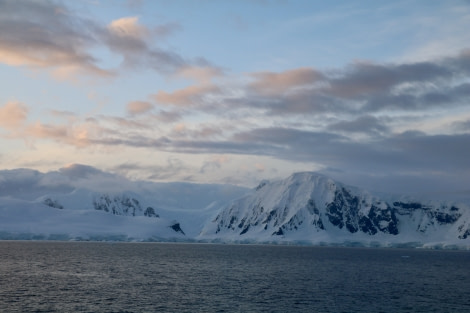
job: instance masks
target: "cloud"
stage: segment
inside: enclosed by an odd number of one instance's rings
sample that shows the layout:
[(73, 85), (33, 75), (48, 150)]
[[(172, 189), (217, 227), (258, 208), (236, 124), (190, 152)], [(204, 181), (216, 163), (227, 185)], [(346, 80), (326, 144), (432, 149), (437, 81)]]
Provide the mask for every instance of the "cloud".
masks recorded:
[(178, 121), (182, 119), (182, 113), (180, 110), (176, 111), (170, 111), (160, 110), (156, 116), (156, 119), (161, 122), (168, 123), (170, 123)]
[(212, 66), (204, 66), (192, 65), (183, 67), (177, 71), (176, 75), (181, 77), (190, 79), (195, 81), (201, 84), (209, 84), (213, 78), (219, 77), (224, 75), (223, 71), (219, 68)]
[(255, 92), (266, 95), (280, 95), (294, 88), (304, 87), (323, 80), (323, 74), (320, 72), (310, 68), (297, 68), (299, 69), (288, 70), (280, 73), (270, 72), (258, 72), (250, 74), (256, 80), (249, 85)]
[(34, 200), (38, 197), (47, 193), (64, 192), (71, 192), (73, 189), (70, 182), (57, 176), (52, 173), (48, 177), (44, 174), (34, 170), (26, 169), (15, 169), (13, 170), (0, 170), (0, 196), (5, 197), (17, 197), (25, 199)]
[[(178, 159), (169, 159), (168, 164), (152, 167), (156, 174), (148, 175), (148, 179), (168, 179), (208, 173), (213, 174), (236, 163), (211, 158), (212, 155), (224, 155), (234, 160), (238, 157), (255, 156), (291, 164), (314, 164), (328, 171), (337, 168), (336, 175), (363, 177), (393, 176), (396, 180), (414, 177), (415, 182), (423, 181), (422, 177), (445, 177), (447, 183), (457, 186), (450, 181), (452, 174), (461, 182), (468, 182), (464, 174), (470, 175), (467, 157), (470, 153), (468, 111), (470, 100), (470, 51), (463, 51), (453, 56), (423, 62), (391, 63), (356, 62), (338, 69), (320, 70), (306, 67), (277, 72), (250, 72), (242, 79), (233, 79), (224, 71), (204, 62), (188, 64), (185, 60), (167, 63), (171, 78), (188, 79), (192, 85), (171, 91), (160, 90), (147, 101), (135, 101), (127, 103), (125, 117), (100, 115), (89, 118), (68, 112), (51, 111), (53, 119), (28, 123), (28, 107), (16, 102), (10, 102), (0, 108), (0, 125), (14, 137), (28, 141), (49, 140), (80, 148), (100, 147), (106, 150), (141, 148), (153, 151), (187, 154), (199, 154), (204, 161), (192, 167)], [(148, 44), (147, 38), (155, 35), (136, 18), (116, 20), (110, 29), (104, 27), (105, 34), (114, 46), (116, 52), (138, 67), (158, 60), (149, 58), (154, 48)], [(115, 170), (135, 173), (146, 170), (132, 163), (126, 163)], [(250, 170), (254, 173), (263, 171), (263, 166), (253, 161)]]
[(167, 158), (167, 164), (164, 166), (152, 166), (152, 174), (147, 177), (147, 179), (155, 180), (159, 180), (172, 179), (175, 177), (181, 176), (181, 174), (188, 171), (188, 167), (180, 159), (173, 157)]
[(449, 107), (456, 107), (466, 105), (470, 99), (470, 90), (468, 80), (470, 73), (470, 52), (466, 50), (454, 56), (437, 59), (432, 61), (408, 63), (390, 63), (384, 64), (368, 62), (355, 62), (343, 68), (321, 71), (310, 68), (302, 68), (278, 72), (265, 72), (249, 74), (255, 81), (241, 87), (238, 97), (233, 98), (227, 95), (227, 99), (237, 107), (241, 106), (264, 110), (271, 115), (313, 115), (334, 113), (358, 117), (362, 115), (374, 112), (399, 111), (414, 111), (432, 109), (445, 105)]
[(87, 165), (72, 163), (60, 168), (56, 175), (51, 176), (51, 172), (46, 173), (44, 177), (50, 177), (49, 181), (60, 180), (67, 179), (69, 185), (78, 188), (92, 190), (96, 192), (122, 192), (125, 190), (132, 191), (137, 187), (132, 182), (125, 177), (106, 172), (91, 166)]
[(146, 113), (153, 109), (153, 105), (151, 103), (144, 101), (131, 101), (133, 102), (129, 102), (126, 107), (128, 114), (132, 115), (136, 115)]
[(28, 115), (29, 109), (26, 105), (16, 101), (11, 101), (6, 103), (3, 107), (0, 107), (0, 127), (7, 129), (15, 129), (22, 125), (26, 120)]
[(64, 175), (71, 179), (75, 180), (76, 179), (81, 179), (90, 178), (90, 176), (103, 175), (110, 175), (106, 173), (91, 166), (80, 164), (69, 164), (59, 169), (59, 172)]
[(258, 172), (263, 173), (261, 172), (265, 172), (266, 168), (265, 168), (264, 164), (260, 163), (255, 163), (254, 166)]
[(96, 48), (107, 48), (111, 53), (123, 57), (122, 66), (127, 69), (132, 68), (150, 68), (160, 73), (172, 73), (190, 64), (174, 51), (166, 51), (155, 45), (153, 39), (166, 37), (181, 27), (175, 23), (165, 24), (150, 28), (139, 23), (139, 19), (135, 16), (125, 17), (112, 21), (107, 25), (102, 25), (93, 19), (78, 15), (76, 11), (70, 9), (61, 2), (52, 1), (0, 0), (0, 30), (0, 62), (12, 66), (24, 66), (32, 68), (52, 69), (54, 77), (61, 79), (69, 79), (75, 77), (78, 73), (100, 77), (112, 77), (116, 75), (116, 68), (104, 68), (100, 59), (96, 56)]
[(217, 125), (205, 124), (200, 124), (195, 127), (189, 125), (182, 122), (174, 125), (171, 132), (169, 133), (172, 138), (179, 140), (199, 140), (203, 139), (207, 140), (211, 139), (222, 138), (225, 130), (222, 126)]
[(138, 17), (134, 16), (132, 17), (126, 17), (115, 20), (111, 22), (108, 26), (109, 31), (117, 36), (122, 37), (131, 37), (139, 39), (143, 39), (149, 35), (148, 29), (138, 24)]
[(457, 121), (453, 123), (452, 122), (452, 127), (458, 130), (459, 131), (470, 131), (470, 118), (469, 120), (463, 121)]
[[(417, 132), (406, 132), (378, 139), (371, 142), (359, 142), (350, 140), (346, 137), (324, 132), (300, 131), (295, 129), (277, 128), (266, 128), (254, 130), (236, 135), (234, 139), (237, 144), (244, 146), (245, 153), (271, 155), (288, 160), (310, 161), (332, 168), (353, 169), (353, 171), (372, 173), (374, 172), (389, 173), (422, 172), (422, 173), (451, 172), (470, 171), (467, 158), (470, 152), (470, 146), (465, 143), (470, 141), (470, 134), (442, 135), (428, 135)], [(249, 149), (248, 144), (259, 143), (265, 142), (262, 150)]]
[(158, 34), (164, 34), (160, 31), (154, 31), (138, 23), (138, 17), (125, 17), (111, 22), (108, 26), (106, 31), (101, 31), (101, 36), (104, 42), (112, 52), (120, 54), (123, 58), (123, 66), (129, 68), (137, 68), (141, 67), (145, 68), (149, 67), (159, 72), (166, 73), (172, 73), (183, 67), (187, 66), (187, 62), (179, 55), (171, 51), (165, 51), (156, 46), (150, 46), (150, 40)]
[(207, 103), (204, 100), (211, 94), (219, 92), (220, 89), (216, 86), (211, 84), (209, 85), (193, 85), (177, 90), (173, 92), (167, 92), (160, 90), (156, 95), (155, 93), (154, 98), (158, 103), (183, 107), (190, 107), (199, 104), (203, 104)]
[(221, 168), (223, 164), (227, 163), (231, 160), (228, 156), (224, 155), (217, 155), (219, 156), (215, 156), (211, 157), (208, 161), (207, 159), (202, 166), (199, 171), (202, 174), (219, 169)]
[(53, 68), (63, 72), (61, 73), (79, 70), (89, 74), (101, 76), (111, 76), (113, 72), (97, 66), (98, 61), (88, 50), (97, 44), (97, 39), (93, 33), (97, 26), (93, 21), (76, 16), (64, 6), (52, 1), (20, 1), (2, 0), (0, 14), (0, 27), (2, 31), (0, 35), (0, 62), (14, 66), (25, 66), (39, 68)]
[[(30, 147), (34, 147), (35, 140), (52, 140), (60, 143), (82, 148), (90, 146), (95, 138), (103, 135), (107, 132), (112, 132), (104, 127), (99, 125), (98, 121), (91, 119), (82, 119), (77, 115), (66, 112), (51, 111), (50, 114), (56, 118), (56, 123), (52, 124), (44, 123), (39, 120), (28, 124), (26, 120), (29, 109), (23, 104), (12, 102), (0, 109), (0, 125), (9, 131), (5, 137), (11, 139), (23, 139)], [(67, 121), (60, 123), (60, 119), (64, 119)]]
[(390, 130), (385, 121), (370, 115), (365, 115), (353, 120), (345, 120), (334, 123), (328, 125), (327, 129), (331, 131), (338, 131), (352, 133), (377, 134), (386, 133)]
[(330, 86), (328, 92), (335, 96), (349, 99), (364, 96), (370, 97), (376, 94), (390, 91), (392, 87), (405, 83), (432, 82), (453, 77), (454, 72), (449, 68), (435, 63), (425, 62), (406, 64), (375, 64), (368, 62), (358, 62), (351, 65), (337, 77), (330, 78), (328, 82)]

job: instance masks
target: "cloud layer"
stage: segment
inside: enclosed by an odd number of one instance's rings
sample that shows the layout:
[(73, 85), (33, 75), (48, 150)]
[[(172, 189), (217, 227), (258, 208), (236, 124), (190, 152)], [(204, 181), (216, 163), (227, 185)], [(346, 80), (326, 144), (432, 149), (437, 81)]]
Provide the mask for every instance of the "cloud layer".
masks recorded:
[[(149, 68), (161, 73), (175, 73), (180, 69), (202, 62), (187, 60), (174, 51), (164, 49), (157, 44), (158, 40), (172, 34), (181, 27), (175, 23), (169, 23), (150, 28), (140, 24), (138, 16), (129, 16), (110, 21), (105, 25), (90, 18), (82, 16), (72, 9), (57, 1), (0, 0), (0, 27), (2, 31), (0, 35), (0, 62), (12, 66), (26, 66), (32, 68), (52, 69), (57, 78), (69, 78), (78, 74), (83, 74), (101, 77), (112, 77), (116, 75), (117, 71), (132, 68)], [(122, 60), (118, 63), (110, 66), (95, 53), (96, 49), (107, 49), (110, 54)]]
[[(224, 170), (236, 163), (240, 156), (252, 161), (255, 157), (277, 161), (278, 167), (255, 161), (248, 169), (265, 175), (270, 169), (274, 173), (285, 164), (306, 164), (341, 178), (358, 177), (375, 182), (388, 176), (391, 180), (423, 182), (427, 177), (436, 181), (435, 188), (449, 185), (451, 190), (470, 183), (470, 90), (470, 49), (426, 60), (385, 62), (355, 61), (343, 66), (326, 69), (303, 66), (276, 71), (260, 70), (238, 73), (222, 66), (217, 66), (200, 56), (184, 56), (176, 49), (164, 48), (162, 40), (184, 30), (180, 24), (171, 22), (149, 27), (136, 14), (105, 21), (98, 21), (75, 11), (61, 2), (0, 0), (0, 63), (10, 66), (51, 71), (59, 78), (79, 73), (88, 77), (112, 77), (119, 79), (130, 73), (150, 72), (158, 78), (146, 94), (134, 86), (135, 94), (122, 105), (113, 104), (113, 113), (100, 112), (91, 114), (59, 111), (57, 107), (38, 117), (34, 103), (23, 103), (15, 100), (0, 103), (0, 135), (3, 140), (23, 140), (30, 149), (45, 142), (88, 151), (99, 151), (114, 158), (116, 149), (135, 152), (172, 154), (164, 164), (150, 166), (130, 159), (118, 160), (108, 166), (118, 172), (146, 171), (151, 167), (154, 172), (146, 176), (150, 179), (169, 179), (175, 176), (191, 177)], [(238, 173), (243, 166), (240, 161), (231, 173)], [(172, 88), (166, 88), (162, 80), (173, 81)], [(190, 163), (200, 156), (197, 166)]]

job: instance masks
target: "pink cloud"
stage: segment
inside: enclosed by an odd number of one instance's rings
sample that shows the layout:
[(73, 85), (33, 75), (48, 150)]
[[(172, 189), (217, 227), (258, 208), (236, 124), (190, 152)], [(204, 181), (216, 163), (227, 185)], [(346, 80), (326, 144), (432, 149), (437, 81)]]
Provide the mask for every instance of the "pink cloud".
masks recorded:
[[(86, 16), (78, 15), (76, 11), (70, 9), (64, 4), (53, 1), (6, 1), (0, 11), (0, 63), (12, 66), (25, 66), (29, 68), (51, 70), (53, 77), (60, 80), (75, 80), (83, 74), (90, 76), (103, 78), (116, 76), (118, 67), (132, 68), (137, 67), (151, 68), (159, 72), (172, 73), (187, 65), (185, 60), (175, 52), (161, 49), (155, 45), (155, 37), (162, 38), (179, 28), (179, 24), (171, 23), (151, 28), (141, 24), (137, 16), (125, 17), (113, 21), (107, 25), (103, 25), (95, 20)], [(122, 63), (105, 68), (96, 52), (95, 48), (107, 48), (111, 53), (122, 57)]]
[(278, 73), (274, 72), (257, 72), (250, 75), (256, 79), (250, 86), (254, 90), (259, 93), (269, 95), (273, 95), (282, 94), (292, 88), (306, 86), (322, 80), (324, 77), (322, 73), (310, 68), (299, 68)]
[(153, 106), (151, 103), (144, 101), (133, 101), (128, 103), (126, 108), (129, 115), (136, 115), (145, 113), (151, 110), (152, 110)]
[(115, 20), (111, 22), (108, 26), (109, 31), (118, 36), (123, 37), (132, 37), (142, 39), (149, 35), (149, 30), (143, 26), (138, 23), (138, 17), (134, 16), (135, 17), (126, 17)]
[(187, 66), (180, 69), (176, 74), (176, 75), (181, 77), (190, 79), (202, 84), (206, 84), (210, 83), (212, 79), (216, 77), (223, 76), (223, 71), (219, 68), (208, 66)]
[(0, 107), (0, 127), (7, 129), (13, 129), (17, 128), (23, 124), (26, 120), (28, 115), (29, 110), (27, 106), (19, 102), (11, 101), (6, 103), (3, 107)]
[(203, 100), (206, 95), (219, 92), (219, 88), (217, 86), (210, 84), (206, 85), (195, 85), (191, 86), (171, 92), (160, 91), (154, 96), (155, 100), (159, 103), (172, 105), (186, 107), (192, 106)]

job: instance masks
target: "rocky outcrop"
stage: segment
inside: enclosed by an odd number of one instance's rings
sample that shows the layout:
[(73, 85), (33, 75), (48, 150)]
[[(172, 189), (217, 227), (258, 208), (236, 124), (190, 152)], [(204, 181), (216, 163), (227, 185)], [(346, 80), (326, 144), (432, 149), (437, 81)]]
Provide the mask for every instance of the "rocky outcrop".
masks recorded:
[(106, 194), (102, 194), (94, 198), (93, 202), (93, 206), (95, 210), (99, 210), (111, 213), (115, 215), (132, 216), (139, 216), (143, 215), (149, 217), (159, 217), (159, 216), (152, 207), (148, 207), (144, 210), (141, 206), (140, 202), (135, 198), (124, 195), (117, 195), (111, 196)]
[(53, 208), (60, 209), (64, 209), (64, 207), (56, 200), (52, 200), (51, 198), (47, 198), (45, 199), (44, 199), (43, 203), (48, 206)]
[(376, 235), (398, 237), (403, 233), (420, 235), (453, 233), (450, 235), (460, 239), (470, 238), (470, 214), (467, 207), (460, 207), (454, 204), (438, 203), (433, 202), (401, 201), (387, 202), (364, 191), (344, 185), (329, 178), (315, 173), (297, 173), (284, 180), (273, 182), (263, 181), (250, 195), (234, 201), (222, 210), (201, 232), (201, 236), (228, 238), (262, 238), (266, 240), (277, 237), (310, 239), (322, 234), (347, 237), (347, 234), (367, 236), (371, 237)]

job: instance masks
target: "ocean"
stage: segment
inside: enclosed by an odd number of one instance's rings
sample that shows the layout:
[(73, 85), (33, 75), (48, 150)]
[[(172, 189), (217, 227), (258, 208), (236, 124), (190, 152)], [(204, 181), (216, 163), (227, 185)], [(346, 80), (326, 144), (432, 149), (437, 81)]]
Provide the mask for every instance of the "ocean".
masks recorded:
[(43, 241), (0, 241), (0, 312), (396, 312), (470, 312), (470, 252), (466, 251), (295, 246), (156, 243), (49, 242)]

